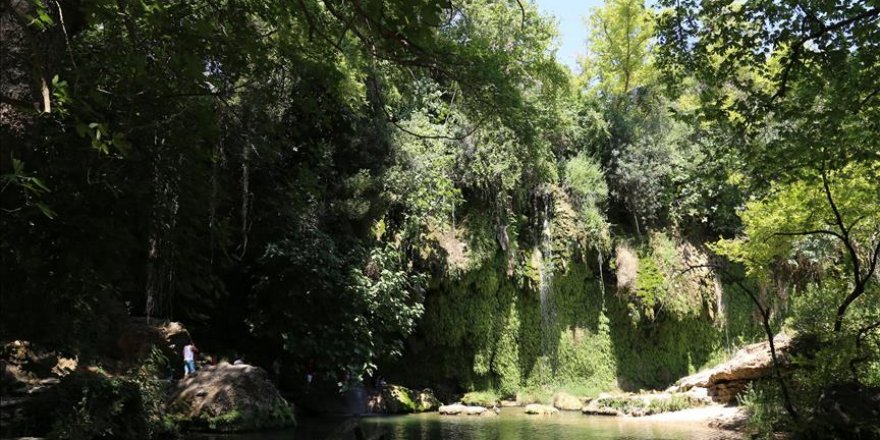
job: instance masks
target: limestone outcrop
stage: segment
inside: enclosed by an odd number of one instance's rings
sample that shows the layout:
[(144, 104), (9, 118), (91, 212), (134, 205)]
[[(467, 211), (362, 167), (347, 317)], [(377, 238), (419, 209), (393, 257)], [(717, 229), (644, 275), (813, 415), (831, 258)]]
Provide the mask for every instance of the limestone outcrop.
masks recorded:
[(235, 432), (259, 429), (289, 427), (295, 424), (292, 406), (283, 398), (270, 380), (265, 370), (248, 364), (232, 365), (224, 362), (217, 365), (203, 368), (196, 373), (178, 382), (177, 388), (171, 397), (168, 406), (169, 414), (188, 429), (227, 432)]
[[(773, 365), (768, 342), (764, 341), (744, 347), (735, 353), (731, 359), (710, 369), (680, 379), (668, 391), (686, 392), (694, 389), (705, 388), (709, 397), (715, 402), (727, 404), (734, 402), (739, 394), (751, 381), (771, 376), (773, 371)], [(792, 343), (792, 339), (787, 335), (781, 334), (773, 338), (777, 356), (785, 367), (787, 363), (787, 353)]]

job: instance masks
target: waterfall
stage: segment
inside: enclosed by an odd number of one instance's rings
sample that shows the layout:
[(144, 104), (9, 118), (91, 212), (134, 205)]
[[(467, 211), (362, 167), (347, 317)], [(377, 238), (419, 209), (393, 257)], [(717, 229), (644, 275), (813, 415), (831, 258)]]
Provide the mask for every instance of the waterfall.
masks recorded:
[(553, 206), (553, 201), (549, 191), (544, 198), (544, 212), (541, 236), (541, 262), (539, 266), (539, 292), (541, 315), (542, 356), (549, 362), (552, 357), (552, 345), (554, 336), (555, 312), (550, 296), (554, 272), (552, 245), (552, 236), (551, 217)]
[(602, 310), (604, 313), (605, 303), (605, 290), (603, 268), (604, 260), (601, 247), (597, 245), (596, 247), (597, 253), (598, 264), (599, 272), (599, 285), (601, 294), (602, 304)]

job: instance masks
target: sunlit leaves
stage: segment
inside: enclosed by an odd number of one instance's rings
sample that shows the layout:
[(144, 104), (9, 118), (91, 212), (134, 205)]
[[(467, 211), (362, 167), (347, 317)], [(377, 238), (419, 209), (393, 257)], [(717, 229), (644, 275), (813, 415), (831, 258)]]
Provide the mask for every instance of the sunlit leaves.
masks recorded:
[(634, 89), (651, 83), (654, 72), (651, 62), (649, 44), (653, 35), (653, 21), (652, 12), (646, 9), (642, 0), (609, 0), (604, 6), (594, 10), (587, 20), (589, 31), (589, 55), (581, 61), (586, 76), (597, 79), (600, 88), (606, 96), (619, 96), (626, 95)]
[[(847, 258), (838, 235), (842, 234), (836, 224), (836, 219), (828, 200), (821, 179), (812, 179), (774, 185), (768, 196), (748, 202), (741, 216), (745, 229), (745, 236), (737, 239), (723, 240), (716, 244), (716, 251), (734, 261), (744, 264), (750, 274), (766, 280), (775, 263), (797, 264), (807, 261), (830, 270), (837, 270), (837, 260)], [(880, 238), (880, 182), (877, 164), (868, 165), (854, 164), (829, 176), (829, 188), (845, 225), (851, 229), (851, 238), (862, 252), (868, 253)]]

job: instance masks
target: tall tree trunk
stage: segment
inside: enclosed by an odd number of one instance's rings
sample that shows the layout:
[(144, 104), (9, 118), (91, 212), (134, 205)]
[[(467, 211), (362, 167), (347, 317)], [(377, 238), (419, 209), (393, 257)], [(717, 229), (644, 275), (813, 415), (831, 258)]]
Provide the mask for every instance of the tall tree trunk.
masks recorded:
[(248, 231), (249, 227), (248, 218), (250, 197), (249, 188), (249, 164), (250, 146), (248, 142), (243, 142), (242, 147), (241, 183), (241, 205), (240, 209), (241, 223), (241, 252), (238, 258), (243, 258), (246, 252), (248, 243)]
[(176, 160), (169, 161), (167, 157), (169, 153), (165, 148), (165, 139), (155, 134), (152, 154), (153, 168), (152, 184), (153, 188), (150, 228), (148, 236), (147, 272), (145, 290), (145, 313), (148, 321), (155, 316), (170, 317), (172, 311), (171, 294), (174, 288), (175, 274), (175, 245), (172, 235), (176, 227), (179, 204), (178, 190), (179, 182), (177, 171), (181, 168), (182, 154), (176, 153)]

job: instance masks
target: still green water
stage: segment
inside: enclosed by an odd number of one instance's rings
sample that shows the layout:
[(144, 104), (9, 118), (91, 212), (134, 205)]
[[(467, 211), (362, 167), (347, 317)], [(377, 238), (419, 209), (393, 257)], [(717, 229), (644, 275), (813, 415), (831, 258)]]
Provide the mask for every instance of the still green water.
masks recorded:
[(406, 440), (586, 440), (641, 440), (654, 439), (677, 440), (724, 440), (741, 438), (731, 433), (709, 429), (700, 424), (673, 422), (642, 421), (638, 419), (595, 416), (585, 416), (578, 413), (566, 413), (548, 417), (524, 415), (521, 408), (505, 408), (499, 417), (441, 416), (436, 413), (400, 416), (368, 417), (357, 419), (302, 419), (296, 430), (234, 435), (213, 435), (194, 437), (203, 440), (356, 440), (355, 429), (359, 426), (367, 439)]

